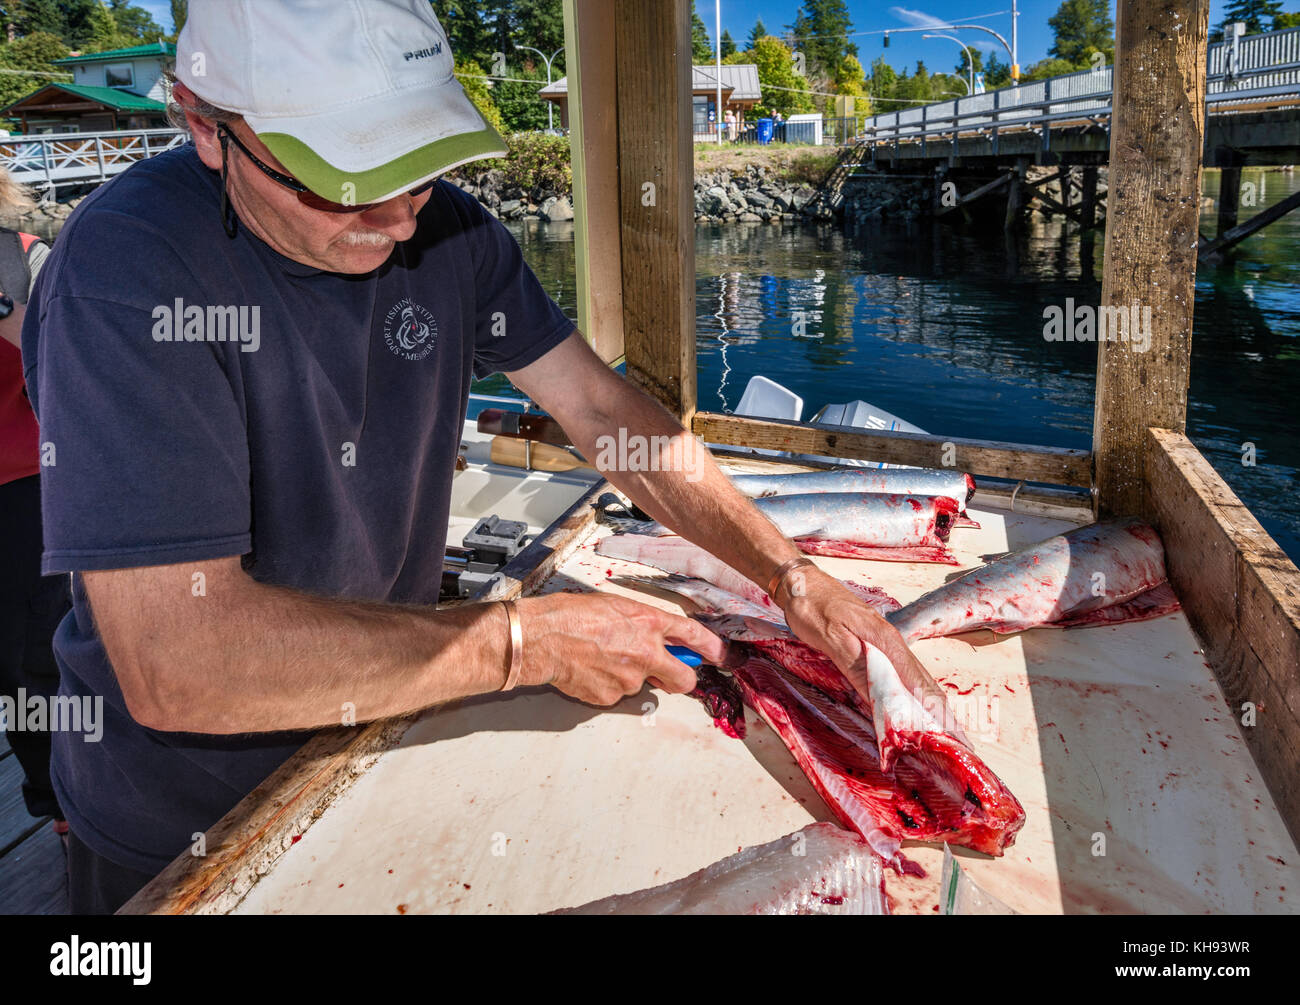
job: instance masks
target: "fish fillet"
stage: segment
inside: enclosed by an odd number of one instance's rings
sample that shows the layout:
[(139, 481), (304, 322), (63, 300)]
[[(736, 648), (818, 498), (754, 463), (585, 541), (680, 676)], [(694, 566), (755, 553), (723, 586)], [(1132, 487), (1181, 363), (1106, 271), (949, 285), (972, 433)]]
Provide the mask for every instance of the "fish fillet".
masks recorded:
[(1140, 520), (1128, 519), (1088, 525), (980, 567), (926, 594), (887, 617), (908, 642), (987, 628), (1002, 634), (1048, 625), (1067, 627), (1152, 619), (1178, 609), (1178, 603), (1167, 583), (1162, 544), (1156, 531)]
[[(681, 537), (657, 537), (628, 533), (606, 536), (597, 543), (595, 551), (600, 555), (644, 565), (666, 572), (702, 580), (766, 610), (769, 616), (783, 617), (781, 611), (762, 588), (702, 548)], [(900, 605), (880, 588), (842, 580), (843, 585), (882, 614), (898, 609)]]
[(887, 915), (881, 860), (859, 835), (828, 822), (819, 822), (766, 844), (749, 847), (675, 882), (627, 894), (613, 896), (555, 913), (590, 915), (628, 914), (639, 915), (709, 914), (748, 915), (823, 914), (846, 915)]

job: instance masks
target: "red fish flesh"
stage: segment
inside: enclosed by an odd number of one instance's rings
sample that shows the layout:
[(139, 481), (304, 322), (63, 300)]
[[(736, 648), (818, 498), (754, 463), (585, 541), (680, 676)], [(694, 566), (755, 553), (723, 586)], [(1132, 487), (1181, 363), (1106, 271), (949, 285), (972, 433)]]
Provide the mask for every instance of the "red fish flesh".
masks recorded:
[(1025, 819), (1023, 808), (1002, 782), (967, 748), (948, 735), (927, 735), (918, 749), (900, 754), (891, 774), (882, 771), (876, 733), (869, 718), (786, 672), (768, 657), (755, 653), (731, 668), (746, 700), (777, 733), (837, 818), (858, 832), (885, 861), (900, 868), (899, 852), (902, 840), (943, 841), (999, 857), (1014, 840)]
[(1092, 624), (1111, 624), (1155, 618), (1179, 610), (1178, 602), (1167, 582), (1162, 544), (1156, 531), (1141, 520), (1127, 519), (1088, 525), (980, 567), (932, 591), (887, 616), (909, 643), (921, 639), (946, 636), (987, 628), (1003, 634), (1041, 626), (1074, 627)]

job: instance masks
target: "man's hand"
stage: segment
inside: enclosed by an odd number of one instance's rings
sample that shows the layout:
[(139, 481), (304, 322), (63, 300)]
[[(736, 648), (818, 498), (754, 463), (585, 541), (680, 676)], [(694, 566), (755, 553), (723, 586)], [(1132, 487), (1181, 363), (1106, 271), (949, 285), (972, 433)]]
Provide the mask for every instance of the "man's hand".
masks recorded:
[(550, 684), (569, 696), (591, 704), (608, 706), (639, 692), (647, 681), (670, 693), (687, 693), (696, 687), (696, 673), (665, 650), (668, 643), (688, 646), (701, 654), (706, 662), (723, 663), (726, 657), (726, 642), (697, 622), (626, 598), (606, 595), (557, 593), (518, 602), (523, 638), (523, 661), (520, 684)]
[[(829, 656), (859, 693), (868, 697), (867, 656), (864, 643), (875, 647), (888, 658), (909, 693), (920, 698), (924, 709), (947, 710), (945, 695), (906, 644), (898, 631), (877, 612), (832, 577), (815, 566), (802, 566), (788, 573), (778, 589), (777, 600), (783, 602), (788, 625), (800, 639)], [(952, 717), (945, 712), (941, 719), (947, 725), (953, 725)], [(958, 728), (953, 735), (965, 740)]]

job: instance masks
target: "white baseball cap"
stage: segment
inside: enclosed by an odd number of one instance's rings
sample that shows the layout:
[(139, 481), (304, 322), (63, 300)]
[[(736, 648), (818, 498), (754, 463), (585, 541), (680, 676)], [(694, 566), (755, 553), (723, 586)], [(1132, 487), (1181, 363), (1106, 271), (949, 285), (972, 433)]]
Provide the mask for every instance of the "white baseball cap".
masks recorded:
[(177, 40), (176, 77), (207, 102), (242, 115), (251, 129), (285, 168), (316, 194), (333, 202), (382, 202), (469, 161), (507, 155), (506, 144), (468, 98), (453, 72), (453, 53), (428, 0), (190, 0), (187, 20)]

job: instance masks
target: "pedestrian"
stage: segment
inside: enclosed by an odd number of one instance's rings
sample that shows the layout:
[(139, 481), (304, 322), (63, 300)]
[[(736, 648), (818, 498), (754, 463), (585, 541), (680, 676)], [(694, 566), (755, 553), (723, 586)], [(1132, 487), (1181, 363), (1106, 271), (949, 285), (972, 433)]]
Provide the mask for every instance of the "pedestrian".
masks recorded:
[[(53, 632), (71, 605), (67, 574), (41, 574), (40, 446), (38, 426), (26, 390), (20, 346), (23, 322), (30, 291), (50, 252), (50, 246), (36, 236), (0, 227), (0, 695), (17, 715), (5, 724), (7, 741), (23, 771), (22, 794), (27, 813), (36, 818), (53, 818), (52, 828), (66, 841), (67, 825), (50, 780), (51, 739), (49, 715), (24, 714), (21, 707), (49, 709), (51, 698), (58, 693), (59, 677), (52, 646)], [(32, 206), (31, 197), (0, 167), (0, 211), (9, 218)]]

